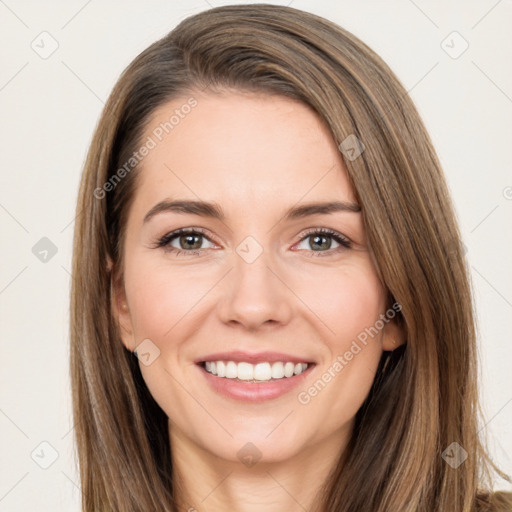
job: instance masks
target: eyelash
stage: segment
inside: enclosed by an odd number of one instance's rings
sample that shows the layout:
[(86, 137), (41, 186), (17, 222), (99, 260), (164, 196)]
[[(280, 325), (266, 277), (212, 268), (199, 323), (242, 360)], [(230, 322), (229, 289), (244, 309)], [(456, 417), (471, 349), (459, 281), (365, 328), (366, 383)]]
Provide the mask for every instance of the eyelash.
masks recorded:
[[(199, 234), (203, 236), (211, 242), (205, 231), (200, 228), (181, 228), (165, 235), (157, 241), (153, 248), (164, 248), (165, 251), (172, 253), (178, 257), (185, 255), (196, 255), (205, 249), (186, 250), (178, 249), (169, 245), (171, 241), (183, 234)], [(346, 250), (352, 247), (351, 241), (336, 231), (326, 228), (319, 228), (313, 229), (305, 233), (299, 241), (299, 243), (311, 236), (316, 234), (327, 235), (336, 241), (340, 246), (331, 250), (323, 251), (315, 251), (311, 250), (312, 257), (331, 255), (340, 251)]]

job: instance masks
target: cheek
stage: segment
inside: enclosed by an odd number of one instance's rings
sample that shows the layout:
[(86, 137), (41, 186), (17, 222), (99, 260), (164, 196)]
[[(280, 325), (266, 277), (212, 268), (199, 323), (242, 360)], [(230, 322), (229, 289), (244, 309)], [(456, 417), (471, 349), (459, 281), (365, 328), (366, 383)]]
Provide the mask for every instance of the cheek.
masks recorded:
[(316, 323), (322, 330), (332, 352), (344, 351), (359, 334), (374, 324), (385, 308), (385, 290), (373, 266), (368, 260), (361, 258), (360, 260), (337, 268), (320, 268), (301, 273), (301, 279), (297, 280), (296, 289), (301, 299), (306, 305), (317, 317)]
[(377, 327), (383, 324), (379, 321), (381, 314), (385, 313), (385, 291), (373, 267), (368, 261), (359, 265), (349, 266), (326, 275), (325, 271), (316, 275), (309, 274), (310, 284), (302, 289), (302, 296), (312, 311), (318, 312), (318, 325), (323, 324), (324, 340), (329, 355), (316, 370), (316, 379), (298, 392), (297, 400), (303, 406), (306, 417), (313, 418), (326, 430), (335, 429), (352, 419), (362, 404), (371, 387), (382, 352), (381, 344), (382, 330)]
[[(134, 256), (126, 259), (125, 276), (125, 287), (128, 298), (135, 346), (148, 338), (159, 349), (159, 355), (154, 358), (149, 365), (139, 364), (143, 378), (152, 396), (164, 411), (172, 418), (188, 418), (190, 403), (190, 397), (179, 383), (187, 382), (188, 368), (182, 364), (182, 349), (201, 325), (196, 316), (201, 311), (202, 299), (215, 282), (212, 276), (202, 275), (178, 265), (173, 266), (167, 262), (158, 262), (153, 259), (139, 255), (134, 251)], [(184, 424), (179, 427), (186, 431), (188, 425)], [(157, 352), (153, 348), (152, 357)]]
[(215, 280), (211, 273), (198, 273), (182, 267), (156, 263), (152, 261), (146, 264), (142, 258), (130, 265), (127, 261), (125, 284), (129, 301), (133, 331), (137, 342), (145, 338), (150, 338), (164, 350), (163, 341), (170, 338), (185, 325), (189, 325), (194, 319), (201, 300), (214, 284)]

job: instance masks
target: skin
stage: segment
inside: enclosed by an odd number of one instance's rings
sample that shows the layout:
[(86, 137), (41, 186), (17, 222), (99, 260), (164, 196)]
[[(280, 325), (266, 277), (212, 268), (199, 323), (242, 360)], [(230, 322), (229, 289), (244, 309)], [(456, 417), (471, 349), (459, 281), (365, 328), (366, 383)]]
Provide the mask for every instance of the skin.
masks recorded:
[[(371, 327), (390, 306), (369, 252), (361, 213), (344, 211), (284, 221), (286, 209), (305, 203), (340, 200), (356, 202), (340, 153), (329, 131), (313, 111), (303, 104), (284, 97), (225, 91), (221, 94), (193, 94), (199, 104), (144, 158), (136, 192), (129, 211), (124, 249), (124, 280), (118, 288), (115, 312), (120, 322), (123, 343), (131, 352), (146, 338), (159, 348), (161, 354), (148, 366), (138, 362), (151, 394), (169, 417), (169, 430), (176, 481), (182, 486), (179, 496), (183, 510), (252, 512), (264, 510), (272, 512), (311, 510), (317, 492), (349, 440), (355, 415), (369, 391), (383, 350), (392, 350), (404, 342), (403, 334), (392, 320), (307, 404), (299, 403), (297, 395), (320, 378), (366, 327)], [(276, 399), (260, 403), (245, 403), (220, 396), (208, 385), (193, 359), (210, 353), (240, 349), (252, 352), (276, 351), (299, 355), (317, 363), (304, 385)], [(144, 216), (158, 202), (168, 198), (213, 201), (223, 208), (226, 217), (223, 221), (188, 213), (164, 212), (143, 223)], [(171, 245), (189, 253), (178, 256), (154, 245), (165, 234), (184, 226), (207, 230), (196, 254), (177, 236)], [(306, 232), (328, 227), (350, 239), (353, 247), (338, 251), (339, 244), (329, 236), (320, 249)], [(189, 96), (173, 100), (155, 111), (143, 140), (185, 102)], [(252, 236), (264, 250), (254, 262), (248, 264), (235, 250), (247, 236)], [(261, 453), (261, 459), (250, 468), (241, 462), (236, 453), (250, 441)]]

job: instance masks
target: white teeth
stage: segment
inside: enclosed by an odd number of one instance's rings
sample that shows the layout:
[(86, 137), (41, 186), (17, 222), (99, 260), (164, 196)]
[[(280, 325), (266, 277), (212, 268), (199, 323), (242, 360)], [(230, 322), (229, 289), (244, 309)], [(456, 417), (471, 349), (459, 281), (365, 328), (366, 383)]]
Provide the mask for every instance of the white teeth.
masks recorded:
[(254, 376), (254, 366), (251, 364), (243, 362), (239, 362), (237, 366), (237, 375), (238, 379), (243, 380), (253, 380)]
[(294, 373), (297, 374), (302, 373), (307, 368), (307, 364), (305, 363), (298, 363), (300, 364), (296, 364), (294, 368)]
[(285, 374), (284, 371), (284, 364), (281, 362), (277, 362), (272, 365), (271, 372), (271, 377), (275, 379), (282, 378), (283, 378)]
[(226, 376), (225, 369), (225, 365), (223, 361), (217, 361), (216, 364), (217, 376), (220, 377), (224, 377)]
[(254, 365), (247, 362), (242, 362), (236, 363), (233, 361), (205, 361), (205, 370), (210, 373), (217, 376), (232, 379), (237, 379), (245, 381), (259, 382), (292, 377), (305, 371), (310, 366), (306, 363), (278, 362), (271, 363), (267, 362), (258, 363)]
[(293, 376), (294, 372), (295, 365), (291, 362), (287, 362), (284, 366), (284, 373), (285, 377), (289, 377)]
[(254, 379), (259, 381), (263, 381), (270, 380), (271, 378), (271, 368), (270, 363), (264, 362), (266, 363), (259, 363), (254, 366)]
[(229, 378), (237, 378), (237, 365), (233, 361), (229, 361), (226, 366), (226, 377)]

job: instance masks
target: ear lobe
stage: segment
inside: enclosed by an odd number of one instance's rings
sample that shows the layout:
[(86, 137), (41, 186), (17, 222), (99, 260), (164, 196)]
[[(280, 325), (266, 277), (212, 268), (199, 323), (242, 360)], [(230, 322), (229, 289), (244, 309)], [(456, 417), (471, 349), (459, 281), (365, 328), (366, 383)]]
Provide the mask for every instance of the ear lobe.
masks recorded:
[(110, 285), (111, 307), (111, 313), (116, 324), (117, 324), (120, 337), (123, 344), (128, 350), (133, 351), (135, 347), (133, 341), (133, 330), (131, 318), (126, 298), (126, 294), (122, 278), (118, 274), (117, 270), (110, 257), (107, 257), (107, 268), (110, 272)]
[(392, 351), (402, 345), (406, 343), (406, 337), (405, 328), (398, 325), (395, 320), (391, 320), (388, 324), (386, 324), (383, 331), (382, 342), (382, 349), (385, 351)]

